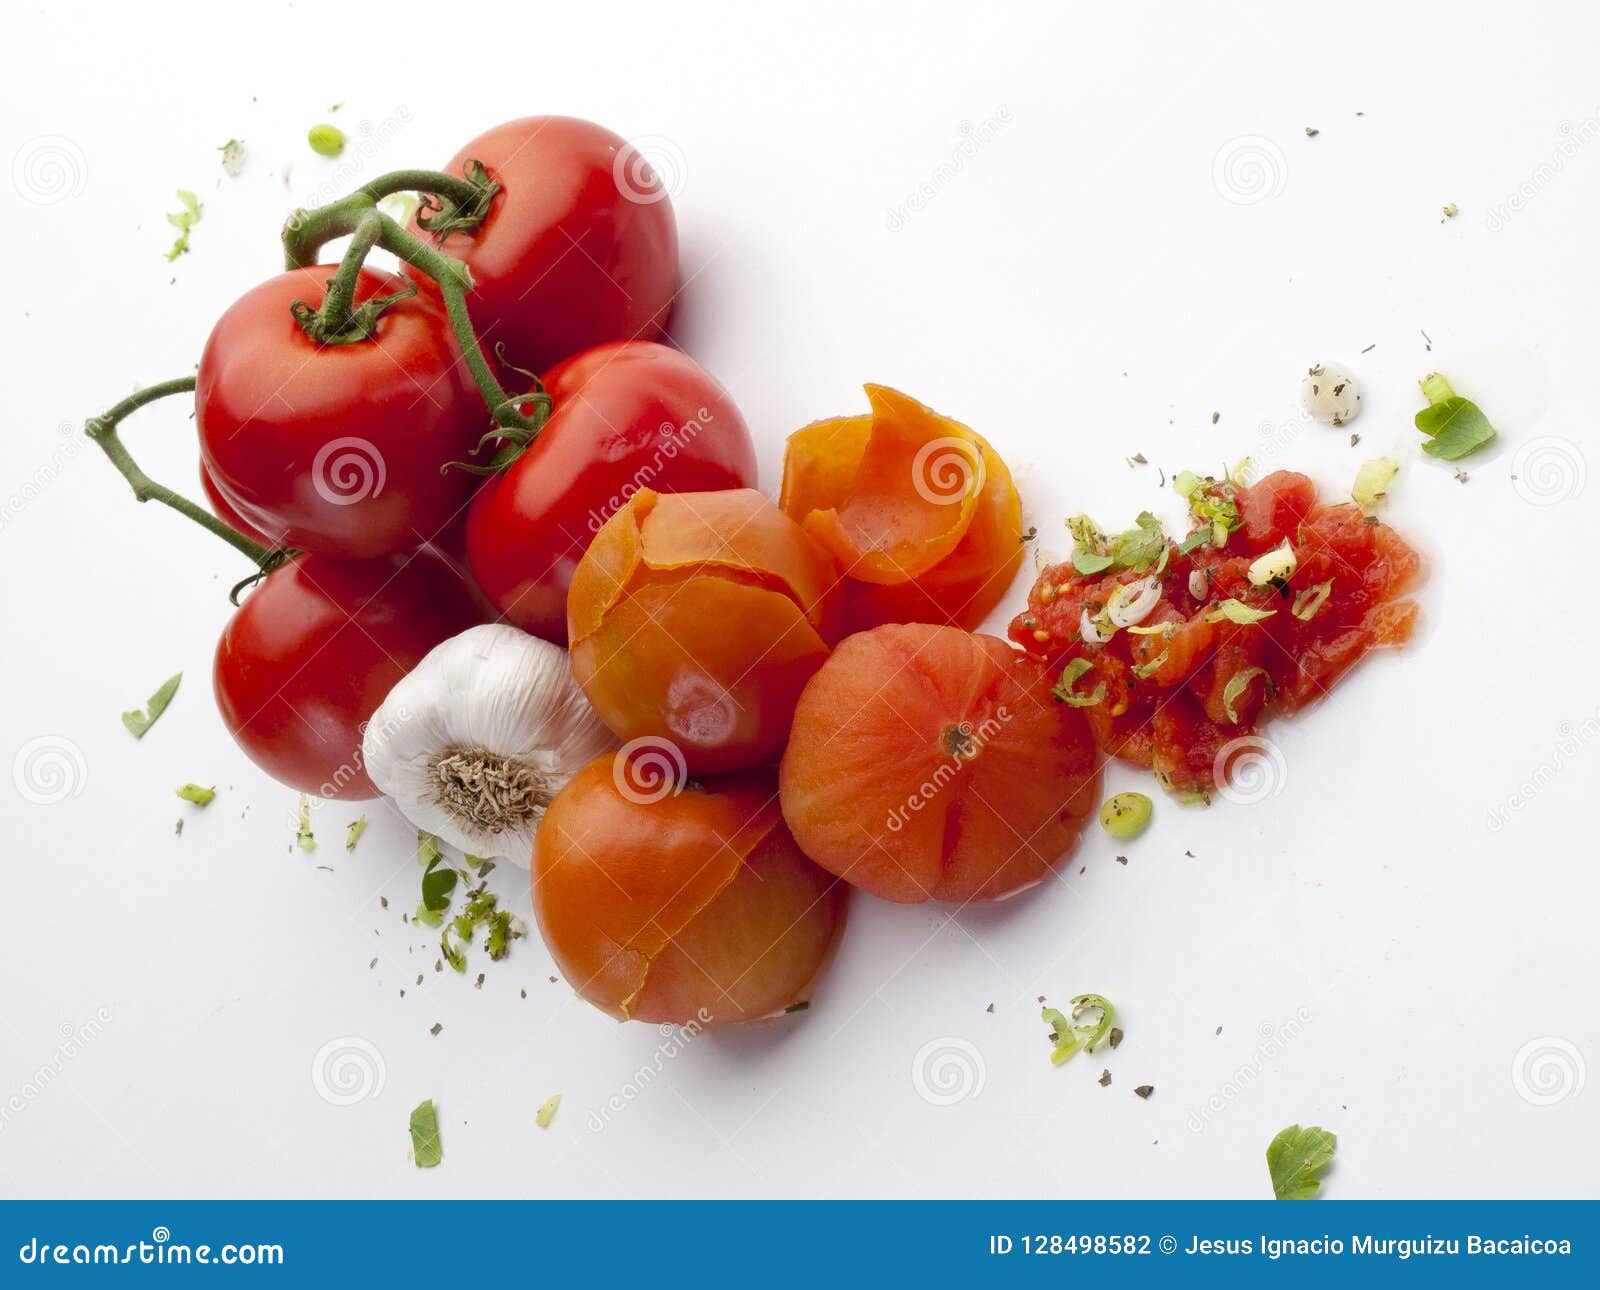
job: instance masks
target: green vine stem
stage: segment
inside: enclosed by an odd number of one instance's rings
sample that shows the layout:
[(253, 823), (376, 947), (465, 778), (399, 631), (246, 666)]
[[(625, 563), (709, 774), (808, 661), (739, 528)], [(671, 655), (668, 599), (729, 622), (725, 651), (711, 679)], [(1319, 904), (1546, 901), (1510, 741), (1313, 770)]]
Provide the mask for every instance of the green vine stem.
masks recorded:
[(196, 377), (186, 376), (142, 388), (99, 415), (91, 418), (84, 425), (89, 438), (99, 445), (113, 464), (129, 483), (138, 502), (157, 500), (202, 525), (245, 555), (265, 571), (282, 562), (283, 552), (269, 549), (247, 537), (207, 510), (153, 480), (142, 471), (120, 440), (117, 428), (125, 418), (142, 407), (174, 394), (194, 392)]
[[(323, 245), (339, 236), (357, 235), (331, 283), (314, 325), (298, 311), (296, 318), (316, 338), (312, 326), (326, 326), (334, 320), (339, 308), (347, 306), (362, 260), (375, 244), (436, 281), (450, 324), (475, 383), (499, 430), (495, 436), (525, 448), (548, 418), (548, 398), (509, 393), (500, 384), (478, 341), (465, 304), (472, 280), (467, 266), (404, 228), (376, 205), (384, 197), (408, 189), (441, 192), (451, 204), (449, 215), (457, 228), (469, 218), (465, 211), (481, 210), (470, 222), (476, 223), (495, 189), (481, 167), (468, 163), (468, 178), (457, 178), (427, 171), (394, 172), (358, 189), (346, 197), (314, 210), (295, 212), (282, 230), (287, 268), (307, 267), (314, 264)], [(333, 314), (325, 317), (331, 295), (343, 294), (344, 306), (334, 303)], [(532, 404), (532, 414), (522, 412), (523, 404)]]

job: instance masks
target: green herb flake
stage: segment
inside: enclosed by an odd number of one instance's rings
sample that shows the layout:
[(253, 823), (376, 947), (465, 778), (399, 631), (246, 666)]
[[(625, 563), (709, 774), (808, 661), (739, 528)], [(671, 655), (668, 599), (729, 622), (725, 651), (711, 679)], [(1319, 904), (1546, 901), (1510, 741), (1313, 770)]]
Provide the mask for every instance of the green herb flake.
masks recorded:
[(1087, 693), (1079, 692), (1076, 688), (1079, 681), (1090, 672), (1094, 670), (1092, 662), (1083, 658), (1075, 658), (1067, 663), (1051, 693), (1055, 698), (1071, 707), (1088, 707), (1098, 705), (1106, 696), (1107, 688), (1104, 680), (1097, 681), (1093, 690)]
[(178, 689), (182, 676), (181, 672), (169, 678), (151, 695), (143, 709), (124, 712), (121, 717), (122, 723), (136, 738), (142, 739), (167, 708)]
[(296, 844), (302, 851), (315, 852), (317, 845), (311, 828), (310, 803), (307, 793), (299, 794)]
[(231, 178), (237, 177), (243, 170), (246, 155), (242, 140), (230, 139), (218, 149), (221, 154), (221, 162), (224, 172)]
[(363, 814), (350, 823), (347, 830), (346, 851), (353, 853), (359, 841), (367, 827), (367, 817)]
[(536, 1125), (541, 1129), (548, 1128), (557, 1110), (562, 1099), (562, 1094), (557, 1093), (542, 1104), (536, 1113), (535, 1120)]
[(1392, 458), (1381, 457), (1368, 460), (1359, 468), (1351, 490), (1352, 499), (1365, 509), (1371, 509), (1384, 497), (1400, 469), (1399, 463)]
[(324, 123), (313, 126), (308, 132), (307, 141), (313, 151), (324, 157), (336, 157), (343, 152), (347, 140), (344, 132), (331, 124)]
[(1113, 556), (1091, 552), (1079, 548), (1074, 550), (1072, 564), (1075, 571), (1081, 575), (1090, 576), (1103, 572), (1113, 565)]
[(1297, 592), (1290, 614), (1302, 621), (1310, 621), (1331, 595), (1332, 580), (1328, 580)]
[(1455, 393), (1447, 380), (1441, 374), (1432, 373), (1419, 384), (1430, 405), (1415, 414), (1414, 424), (1429, 439), (1423, 445), (1424, 452), (1431, 456), (1451, 461), (1458, 460), (1482, 448), (1496, 437), (1496, 430), (1475, 403)]
[(199, 807), (204, 808), (216, 797), (215, 787), (203, 787), (193, 783), (187, 783), (175, 791), (178, 797)]
[(1254, 624), (1274, 615), (1276, 611), (1255, 609), (1234, 598), (1228, 598), (1217, 603), (1213, 610), (1206, 615), (1206, 621), (1214, 623), (1225, 620), (1242, 625)]
[(432, 1099), (425, 1099), (410, 1114), (409, 1125), (414, 1163), (419, 1168), (433, 1168), (442, 1162), (442, 1151), (436, 1111)]
[(193, 226), (200, 221), (203, 207), (191, 190), (179, 189), (177, 195), (183, 209), (177, 212), (169, 212), (166, 216), (167, 222), (179, 231), (179, 235), (165, 256), (170, 263), (189, 250), (190, 232)]
[(444, 960), (453, 970), (460, 974), (465, 974), (467, 965), (465, 953), (459, 948), (451, 944), (450, 937), (450, 928), (446, 927), (441, 937), (441, 953)]
[(448, 910), (458, 881), (457, 870), (441, 863), (437, 857), (425, 872), (422, 879), (422, 908), (428, 912), (442, 917)]
[[(1057, 1009), (1046, 1006), (1041, 1011), (1041, 1018), (1052, 1026), (1050, 1037), (1053, 1046), (1050, 1062), (1058, 1067), (1080, 1051), (1092, 1052), (1113, 1028), (1114, 1007), (1105, 997), (1095, 994), (1082, 994), (1071, 999), (1071, 1021)], [(1084, 1016), (1091, 1013), (1096, 1015), (1085, 1023)]]
[(1180, 555), (1188, 555), (1200, 547), (1209, 543), (1212, 538), (1212, 530), (1208, 526), (1192, 533), (1180, 543), (1177, 549)]
[(1281, 1131), (1272, 1141), (1265, 1152), (1275, 1197), (1279, 1200), (1302, 1200), (1316, 1197), (1320, 1188), (1320, 1181), (1329, 1169), (1337, 1143), (1336, 1135), (1319, 1127), (1303, 1128), (1298, 1123)]

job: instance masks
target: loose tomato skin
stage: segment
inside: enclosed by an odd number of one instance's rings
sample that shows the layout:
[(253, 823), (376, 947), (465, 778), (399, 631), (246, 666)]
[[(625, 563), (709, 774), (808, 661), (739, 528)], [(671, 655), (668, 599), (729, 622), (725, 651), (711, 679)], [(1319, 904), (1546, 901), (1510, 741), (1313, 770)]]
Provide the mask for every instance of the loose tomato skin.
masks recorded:
[(426, 551), (410, 556), (355, 562), (302, 554), (276, 570), (252, 590), (224, 627), (213, 662), (214, 693), (223, 721), (247, 756), (282, 784), (324, 798), (359, 800), (380, 795), (364, 769), (361, 748), (365, 725), (394, 684), (435, 645), (484, 619), (470, 585), (444, 560)]
[(466, 531), (468, 557), (477, 580), (510, 624), (559, 644), (567, 643), (567, 588), (587, 546), (609, 518), (644, 486), (659, 492), (696, 492), (753, 487), (757, 474), (753, 440), (734, 401), (710, 373), (681, 352), (653, 342), (632, 341), (597, 346), (554, 367), (544, 380), (554, 408), (549, 420), (526, 452), (505, 472), (488, 480), (468, 511)]
[(537, 834), (532, 866), (533, 909), (542, 935), (564, 977), (583, 998), (619, 1020), (708, 1025), (759, 1019), (805, 1001), (829, 961), (846, 919), (847, 888), (811, 863), (795, 844), (779, 812), (770, 770), (689, 783), (663, 764), (645, 765), (625, 752), (602, 757), (578, 773), (549, 808)]
[(572, 674), (604, 722), (622, 740), (668, 741), (695, 774), (735, 771), (774, 762), (782, 752), (798, 696), (838, 635), (837, 569), (828, 553), (759, 493), (749, 489), (661, 495), (644, 488), (600, 530), (573, 576), (568, 605)]
[[(195, 394), (203, 467), (230, 508), (257, 532), (279, 535), (289, 547), (341, 558), (370, 558), (415, 549), (461, 518), (478, 481), (464, 471), (440, 472), (445, 463), (466, 458), (489, 422), (481, 400), (472, 388), (441, 306), (423, 297), (401, 300), (382, 312), (372, 338), (343, 345), (319, 345), (306, 336), (290, 311), (295, 300), (318, 306), (336, 266), (321, 265), (289, 272), (259, 285), (230, 306), (214, 327), (201, 358)], [(408, 282), (395, 275), (363, 268), (355, 292), (356, 303), (408, 289)]]
[[(500, 125), (465, 144), (445, 169), (458, 175), (469, 160), (481, 162), (500, 186), (482, 223), (471, 231), (449, 233), (438, 243), (444, 252), (465, 262), (474, 278), (467, 307), (485, 345), (504, 345), (510, 361), (541, 373), (567, 357), (606, 341), (656, 339), (662, 334), (678, 284), (678, 244), (670, 196), (641, 154), (608, 129), (576, 118), (540, 115)], [(428, 237), (413, 217), (412, 230)], [(430, 279), (422, 282), (423, 291), (434, 292)]]

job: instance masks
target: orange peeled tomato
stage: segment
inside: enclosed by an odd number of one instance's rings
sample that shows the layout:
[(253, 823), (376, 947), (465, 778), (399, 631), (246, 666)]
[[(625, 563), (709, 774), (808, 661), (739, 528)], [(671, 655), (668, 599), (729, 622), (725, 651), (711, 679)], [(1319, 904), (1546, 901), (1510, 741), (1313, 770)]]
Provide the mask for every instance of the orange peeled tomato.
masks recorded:
[[(981, 436), (972, 435), (983, 464), (983, 481), (966, 528), (954, 548), (921, 574), (897, 583), (868, 582), (847, 576), (844, 589), (844, 624), (847, 634), (894, 622), (931, 622), (973, 628), (1000, 602), (1015, 576), (1023, 555), (1020, 499), (1006, 464)], [(793, 518), (804, 523), (808, 515), (838, 507), (849, 495), (871, 434), (874, 418), (861, 416), (818, 421), (792, 434), (787, 443), (780, 506)], [(912, 500), (927, 505), (912, 491)]]
[(537, 833), (532, 868), (533, 906), (542, 935), (563, 975), (581, 997), (622, 1021), (718, 1024), (768, 1016), (805, 1000), (830, 957), (845, 920), (847, 888), (803, 856), (780, 816), (770, 769), (689, 785), (660, 780), (619, 753), (602, 757), (580, 771), (550, 806)]
[(1046, 672), (1000, 639), (941, 625), (888, 625), (844, 639), (801, 696), (779, 775), (782, 811), (798, 844), (819, 865), (872, 894), (898, 902), (996, 900), (1037, 882), (1071, 852), (1098, 799), (1099, 756), (1082, 713), (1052, 699)]
[(823, 661), (839, 630), (839, 596), (834, 562), (802, 529), (753, 489), (661, 495), (644, 488), (601, 528), (573, 575), (568, 602), (570, 652), (575, 679), (599, 715), (622, 741), (645, 738), (670, 740), (694, 774), (726, 772), (774, 762), (781, 753), (799, 692)]

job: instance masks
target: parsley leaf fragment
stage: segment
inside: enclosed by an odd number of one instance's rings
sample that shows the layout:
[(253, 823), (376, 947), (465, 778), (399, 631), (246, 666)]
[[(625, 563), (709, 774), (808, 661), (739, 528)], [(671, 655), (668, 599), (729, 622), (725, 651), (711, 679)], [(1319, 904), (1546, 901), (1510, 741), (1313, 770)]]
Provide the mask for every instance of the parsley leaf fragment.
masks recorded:
[(121, 719), (125, 727), (137, 738), (142, 738), (167, 708), (178, 689), (182, 676), (181, 672), (169, 678), (151, 695), (145, 708), (122, 713)]
[(170, 263), (189, 250), (190, 230), (201, 218), (203, 208), (195, 194), (191, 190), (177, 189), (177, 195), (183, 209), (177, 212), (169, 212), (166, 216), (168, 223), (179, 230), (179, 235), (165, 256)]
[(1475, 403), (1455, 393), (1447, 380), (1435, 372), (1421, 382), (1423, 392), (1429, 399), (1429, 406), (1418, 411), (1414, 418), (1415, 427), (1429, 438), (1422, 448), (1429, 455), (1449, 461), (1459, 460), (1485, 446), (1496, 437), (1496, 430)]
[(175, 791), (178, 797), (202, 808), (208, 805), (216, 797), (215, 787), (203, 787), (193, 783), (187, 783)]
[(1316, 1126), (1303, 1128), (1296, 1123), (1281, 1131), (1267, 1147), (1266, 1157), (1275, 1197), (1279, 1200), (1300, 1200), (1312, 1198), (1318, 1194), (1321, 1180), (1331, 1165), (1337, 1142), (1336, 1135)]
[(442, 1160), (442, 1150), (435, 1107), (431, 1099), (425, 1099), (410, 1113), (409, 1128), (412, 1141), (414, 1163), (419, 1168), (429, 1168), (437, 1166)]

